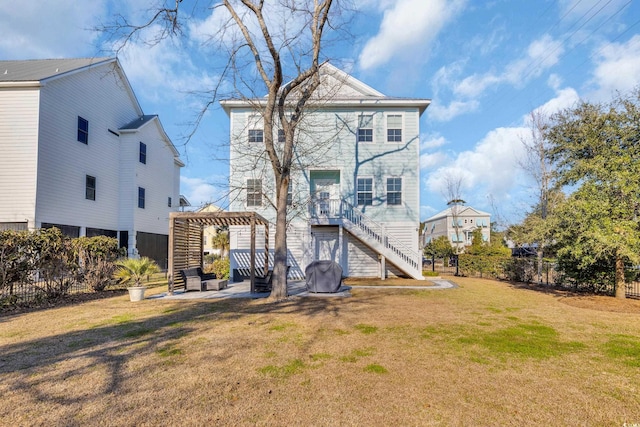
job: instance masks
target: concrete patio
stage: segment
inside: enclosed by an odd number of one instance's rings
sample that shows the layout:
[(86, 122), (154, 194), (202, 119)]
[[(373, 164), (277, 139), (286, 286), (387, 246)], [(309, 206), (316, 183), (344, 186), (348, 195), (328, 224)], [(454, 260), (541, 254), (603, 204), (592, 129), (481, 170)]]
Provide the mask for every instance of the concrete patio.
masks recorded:
[[(338, 292), (334, 293), (312, 293), (307, 290), (305, 281), (288, 281), (288, 290), (289, 296), (302, 297), (351, 297), (351, 289), (410, 289), (435, 290), (450, 289), (457, 286), (450, 281), (435, 277), (425, 279), (433, 284), (426, 286), (368, 286), (364, 285), (350, 286), (342, 286)], [(261, 298), (265, 298), (269, 296), (269, 292), (262, 292), (250, 293), (250, 281), (242, 281), (244, 282), (229, 283), (228, 287), (219, 291), (192, 291), (186, 292), (182, 289), (175, 291), (173, 295), (170, 295), (166, 292), (148, 296), (147, 299), (182, 299), (189, 300), (193, 299), (236, 298), (249, 298), (254, 299)]]

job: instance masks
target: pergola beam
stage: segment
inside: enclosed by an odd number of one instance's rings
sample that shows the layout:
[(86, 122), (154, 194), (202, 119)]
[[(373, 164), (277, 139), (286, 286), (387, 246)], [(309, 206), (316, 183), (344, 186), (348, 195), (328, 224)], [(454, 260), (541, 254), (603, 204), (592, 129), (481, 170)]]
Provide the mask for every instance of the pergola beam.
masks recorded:
[(265, 218), (254, 212), (171, 212), (169, 226), (169, 276), (168, 289), (169, 293), (173, 293), (176, 282), (180, 283), (182, 279), (179, 275), (179, 270), (193, 266), (196, 259), (202, 268), (203, 234), (203, 228), (209, 226), (251, 226), (251, 251), (250, 258), (251, 292), (255, 291), (256, 232), (255, 227), (259, 225), (265, 226), (265, 242), (264, 277), (268, 274), (269, 256), (268, 234), (269, 234), (268, 222)]

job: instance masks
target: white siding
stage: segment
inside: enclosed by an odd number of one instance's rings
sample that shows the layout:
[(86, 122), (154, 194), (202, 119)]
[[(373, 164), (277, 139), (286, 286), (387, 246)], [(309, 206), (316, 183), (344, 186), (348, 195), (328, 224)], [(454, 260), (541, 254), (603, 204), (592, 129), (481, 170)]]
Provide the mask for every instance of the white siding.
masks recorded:
[[(167, 202), (168, 196), (177, 201), (179, 195), (173, 193), (175, 186), (175, 177), (174, 155), (167, 143), (161, 136), (157, 118), (144, 126), (135, 134), (125, 140), (134, 148), (128, 151), (135, 169), (135, 181), (133, 188), (127, 189), (123, 188), (123, 192), (133, 191), (135, 203), (132, 207), (134, 213), (135, 220), (134, 228), (138, 231), (167, 235), (169, 227), (168, 217), (171, 211), (176, 211), (175, 207), (169, 208)], [(145, 164), (139, 162), (139, 141), (147, 144), (147, 163)], [(138, 187), (146, 188), (145, 209), (138, 208)]]
[[(382, 96), (356, 82), (345, 80), (347, 84), (341, 88), (337, 85), (319, 89), (331, 92), (339, 89), (338, 100), (349, 99), (349, 104), (324, 104), (316, 110), (308, 110), (297, 130), (298, 147), (292, 175), (294, 204), (298, 203), (300, 214), (296, 217), (290, 215), (290, 230), (304, 230), (298, 235), (288, 234), (288, 249), (305, 265), (315, 258), (315, 241), (310, 234), (307, 206), (314, 181), (326, 171), (339, 172), (340, 199), (356, 205), (356, 181), (358, 177), (373, 177), (373, 205), (361, 209), (367, 217), (386, 228), (387, 234), (396, 237), (419, 255), (419, 215), (420, 211), (419, 122), (420, 112), (415, 103), (400, 104), (397, 100), (383, 99), (378, 105), (364, 101), (369, 96)], [(248, 119), (254, 114), (248, 103), (240, 108), (232, 107), (229, 112), (231, 145), (230, 154), (230, 211), (254, 210), (271, 222), (275, 222), (275, 211), (265, 199), (274, 200), (273, 173), (264, 150), (264, 143), (248, 143)], [(379, 276), (378, 255), (344, 230), (341, 265), (346, 268), (345, 274), (357, 276)], [(263, 207), (246, 207), (246, 179), (262, 179)], [(391, 177), (402, 177), (402, 204), (390, 206), (386, 202), (386, 180)], [(373, 115), (373, 143), (357, 142), (358, 118), (360, 114)], [(389, 114), (402, 116), (402, 142), (387, 142), (387, 119)], [(231, 248), (238, 247), (241, 242), (232, 240)]]
[(0, 222), (21, 222), (28, 221), (31, 228), (35, 227), (35, 203), (38, 149), (38, 119), (39, 89), (32, 89), (16, 90), (4, 89), (0, 90)]
[[(119, 171), (119, 139), (107, 130), (115, 130), (136, 118), (138, 112), (122, 83), (119, 75), (112, 71), (112, 67), (108, 65), (50, 81), (42, 88), (40, 122), (40, 149), (36, 216), (38, 224), (44, 222), (118, 230)], [(78, 115), (89, 121), (88, 145), (77, 141), (77, 119)], [(85, 200), (85, 175), (96, 177), (96, 201)]]

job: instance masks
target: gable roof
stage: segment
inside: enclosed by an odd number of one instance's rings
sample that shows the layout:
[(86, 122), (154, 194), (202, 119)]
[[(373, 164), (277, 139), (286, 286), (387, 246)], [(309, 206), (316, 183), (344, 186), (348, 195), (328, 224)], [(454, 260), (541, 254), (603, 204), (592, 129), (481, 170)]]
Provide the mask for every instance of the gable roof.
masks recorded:
[(0, 61), (0, 82), (30, 82), (41, 81), (65, 75), (93, 66), (116, 61), (115, 58), (103, 57), (99, 58), (52, 59), (26, 60), (4, 60)]
[(142, 115), (143, 111), (127, 78), (117, 58), (105, 57), (98, 58), (75, 58), (53, 59), (19, 60), (0, 60), (0, 87), (32, 87), (37, 88), (47, 84), (47, 82), (99, 67), (106, 66), (119, 77), (128, 93), (135, 109)]
[[(354, 107), (358, 108), (375, 107), (379, 108), (392, 107), (409, 107), (418, 108), (420, 116), (432, 101), (428, 99), (391, 97), (385, 95), (329, 63), (325, 62), (320, 67), (321, 84), (312, 99), (321, 100), (323, 105), (334, 107)], [(266, 97), (255, 99), (227, 99), (220, 102), (225, 111), (229, 115), (231, 108), (242, 108), (253, 107), (266, 101)]]
[(152, 122), (155, 122), (161, 135), (165, 141), (166, 145), (169, 147), (173, 154), (177, 164), (181, 167), (186, 166), (183, 162), (179, 160), (179, 153), (174, 145), (164, 130), (164, 129), (158, 115), (143, 115), (118, 129), (122, 133), (134, 133), (148, 124)]
[[(460, 206), (460, 211), (455, 215), (460, 216), (490, 216), (490, 214), (476, 209), (469, 206)], [(425, 220), (424, 222), (427, 222), (448, 217), (453, 216), (452, 207), (450, 207), (440, 212)]]

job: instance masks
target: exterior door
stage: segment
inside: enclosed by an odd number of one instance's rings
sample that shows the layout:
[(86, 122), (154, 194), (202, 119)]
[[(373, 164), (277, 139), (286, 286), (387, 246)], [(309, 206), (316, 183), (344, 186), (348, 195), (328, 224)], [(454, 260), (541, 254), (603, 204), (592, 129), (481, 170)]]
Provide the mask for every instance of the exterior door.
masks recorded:
[(339, 241), (337, 232), (314, 232), (315, 240), (315, 260), (331, 260), (339, 263)]
[(334, 179), (317, 179), (313, 181), (315, 187), (314, 196), (315, 213), (319, 216), (332, 217), (337, 214), (339, 207), (339, 182)]

